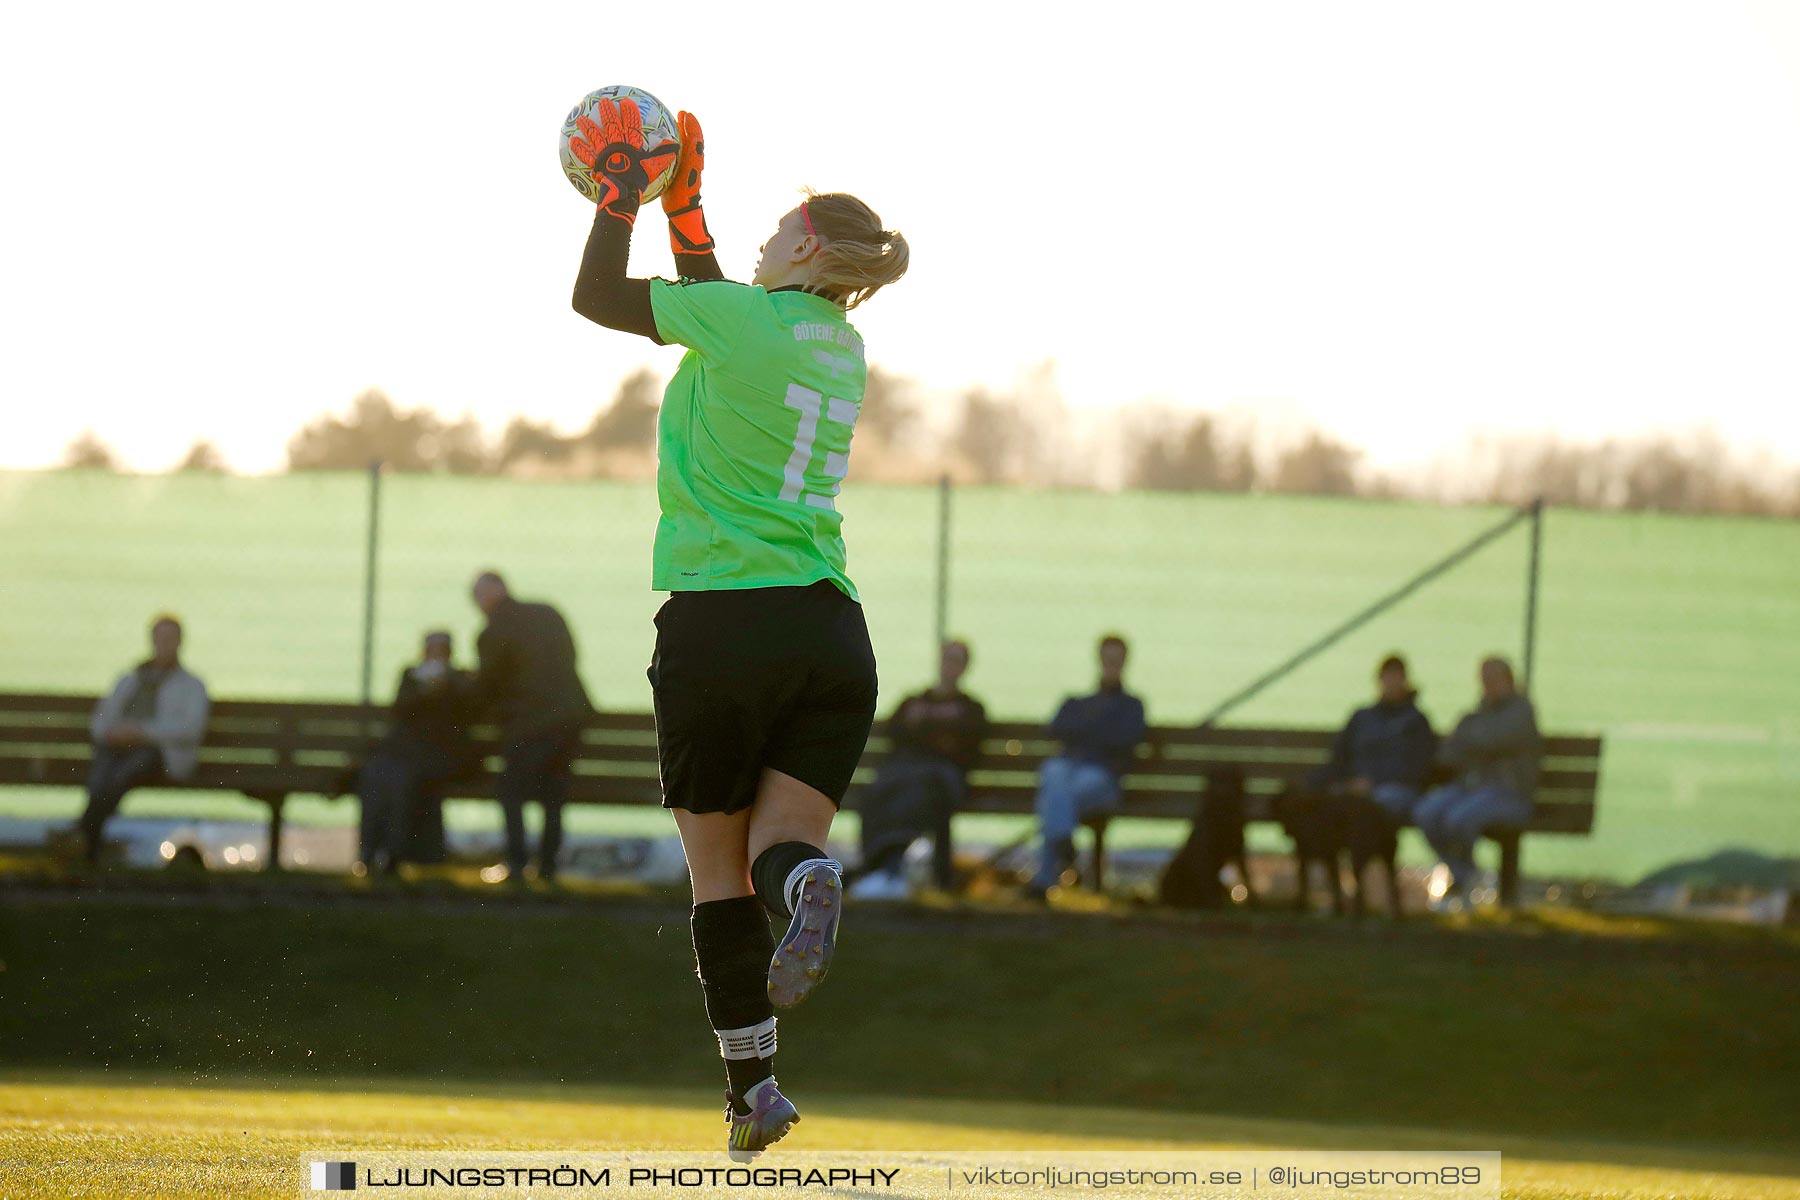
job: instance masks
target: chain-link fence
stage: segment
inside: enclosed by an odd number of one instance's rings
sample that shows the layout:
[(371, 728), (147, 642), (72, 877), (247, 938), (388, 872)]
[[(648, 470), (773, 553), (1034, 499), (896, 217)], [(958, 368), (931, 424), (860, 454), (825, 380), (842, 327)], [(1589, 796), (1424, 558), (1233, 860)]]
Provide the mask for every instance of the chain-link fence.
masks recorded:
[[(1116, 630), (1133, 646), (1128, 678), (1158, 723), (1189, 723), (1429, 565), (1503, 521), (1507, 510), (1271, 496), (851, 485), (841, 500), (851, 559), (881, 663), (885, 706), (931, 679), (939, 620), (974, 647), (968, 686), (1003, 718), (1045, 718), (1063, 695), (1092, 686), (1096, 638)], [(1789, 855), (1800, 845), (1800, 523), (1766, 520), (1552, 512), (1545, 518), (1534, 694), (1546, 729), (1606, 735), (1597, 831), (1591, 839), (1541, 838), (1532, 867), (1631, 878), (1656, 865), (1730, 845)], [(69, 472), (0, 474), (1, 689), (93, 692), (142, 655), (148, 618), (172, 610), (187, 626), (186, 658), (220, 697), (355, 699), (362, 691), (371, 481), (363, 474), (124, 476)], [(466, 659), (481, 621), (467, 594), (477, 570), (500, 569), (520, 595), (555, 602), (571, 620), (591, 694), (606, 709), (647, 709), (650, 618), (661, 598), (647, 586), (657, 501), (650, 483), (392, 475), (382, 478), (368, 659), (375, 702), (384, 702), (427, 628), (451, 629)], [(1393, 650), (1407, 655), (1427, 713), (1444, 729), (1475, 700), (1474, 664), (1485, 653), (1522, 654), (1530, 542), (1524, 522), (1268, 687), (1226, 717), (1226, 724), (1334, 725), (1369, 694), (1375, 662)]]

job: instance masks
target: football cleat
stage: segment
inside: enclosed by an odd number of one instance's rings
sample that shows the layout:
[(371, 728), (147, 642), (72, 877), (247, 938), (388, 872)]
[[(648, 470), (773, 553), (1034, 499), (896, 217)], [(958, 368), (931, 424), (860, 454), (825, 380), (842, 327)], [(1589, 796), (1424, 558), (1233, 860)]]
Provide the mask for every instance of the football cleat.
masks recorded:
[(749, 1087), (742, 1098), (742, 1102), (750, 1111), (740, 1114), (733, 1096), (727, 1091), (726, 1120), (730, 1126), (728, 1138), (728, 1155), (734, 1162), (747, 1163), (757, 1158), (766, 1148), (782, 1138), (801, 1119), (796, 1109), (779, 1091), (775, 1079), (771, 1077)]
[(768, 987), (771, 1002), (778, 1008), (790, 1008), (801, 1003), (826, 976), (832, 960), (843, 907), (843, 888), (837, 866), (827, 860), (817, 860), (798, 876), (791, 923), (778, 944), (769, 968)]

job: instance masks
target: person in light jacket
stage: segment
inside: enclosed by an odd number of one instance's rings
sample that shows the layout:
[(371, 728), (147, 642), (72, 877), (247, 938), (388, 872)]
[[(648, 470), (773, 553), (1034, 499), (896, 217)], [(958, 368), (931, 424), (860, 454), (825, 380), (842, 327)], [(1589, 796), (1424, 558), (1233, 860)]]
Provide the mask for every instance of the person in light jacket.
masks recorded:
[(1495, 826), (1524, 826), (1532, 816), (1542, 742), (1531, 702), (1517, 690), (1513, 669), (1505, 658), (1489, 657), (1480, 664), (1481, 701), (1439, 746), (1439, 762), (1458, 773), (1454, 782), (1430, 791), (1415, 809), (1413, 820), (1452, 874), (1454, 895), (1465, 902), (1479, 878), (1472, 852), (1476, 840)]
[(211, 704), (203, 682), (179, 664), (182, 628), (175, 618), (162, 615), (151, 626), (152, 657), (121, 676), (110, 693), (97, 702), (89, 724), (93, 745), (87, 788), (88, 803), (78, 823), (89, 862), (98, 859), (104, 823), (117, 811), (129, 790), (168, 779), (185, 780), (194, 774)]

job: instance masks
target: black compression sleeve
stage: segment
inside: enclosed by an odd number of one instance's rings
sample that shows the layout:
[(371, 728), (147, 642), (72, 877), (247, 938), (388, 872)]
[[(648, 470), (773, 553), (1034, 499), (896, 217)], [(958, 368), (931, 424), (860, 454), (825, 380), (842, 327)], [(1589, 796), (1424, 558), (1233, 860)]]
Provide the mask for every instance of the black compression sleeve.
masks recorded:
[(674, 255), (678, 275), (683, 278), (704, 281), (713, 281), (725, 279), (714, 252), (708, 251), (702, 254), (678, 253)]
[(572, 297), (572, 305), (576, 312), (601, 325), (647, 337), (659, 344), (664, 344), (657, 333), (648, 280), (626, 278), (632, 224), (603, 211), (598, 212), (587, 242)]

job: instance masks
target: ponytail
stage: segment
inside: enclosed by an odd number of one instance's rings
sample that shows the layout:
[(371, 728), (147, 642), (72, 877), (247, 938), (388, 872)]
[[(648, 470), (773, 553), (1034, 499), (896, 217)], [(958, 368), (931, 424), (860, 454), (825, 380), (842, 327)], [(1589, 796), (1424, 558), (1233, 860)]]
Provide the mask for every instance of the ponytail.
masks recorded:
[(805, 206), (811, 223), (823, 244), (813, 261), (813, 272), (805, 290), (827, 297), (852, 309), (904, 275), (909, 265), (909, 245), (901, 233), (883, 228), (879, 217), (863, 202), (845, 193), (818, 194), (809, 191)]

